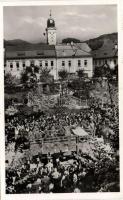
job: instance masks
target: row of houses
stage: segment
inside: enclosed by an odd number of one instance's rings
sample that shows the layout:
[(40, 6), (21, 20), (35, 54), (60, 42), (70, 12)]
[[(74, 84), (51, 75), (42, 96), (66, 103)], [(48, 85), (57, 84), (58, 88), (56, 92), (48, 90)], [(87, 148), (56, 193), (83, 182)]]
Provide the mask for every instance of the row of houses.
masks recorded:
[(36, 66), (40, 68), (47, 68), (50, 72), (51, 75), (53, 75), (54, 79), (58, 79), (58, 71), (63, 70), (63, 69), (69, 72), (74, 74), (77, 70), (83, 69), (85, 74), (87, 74), (88, 77), (92, 77), (93, 73), (93, 69), (92, 56), (90, 52), (86, 51), (85, 52), (85, 48), (87, 51), (89, 49), (87, 44), (83, 43), (81, 46), (84, 50), (84, 51), (77, 46), (73, 46), (70, 44), (65, 45), (67, 44), (50, 45), (46, 44), (43, 45), (37, 44), (38, 45), (30, 44), (23, 47), (19, 46), (7, 46), (5, 50), (5, 74), (10, 72), (13, 76), (20, 77), (26, 66), (27, 67), (31, 66)]
[(26, 43), (22, 45), (6, 45), (4, 53), (5, 59), (4, 67), (5, 74), (9, 73), (13, 76), (20, 78), (26, 67), (32, 67), (37, 66), (39, 69), (46, 68), (50, 71), (50, 73), (56, 81), (59, 78), (57, 73), (61, 70), (66, 70), (70, 74), (76, 74), (78, 70), (82, 69), (87, 77), (91, 78), (93, 75), (96, 67), (100, 67), (106, 64), (113, 69), (118, 63), (118, 52), (116, 42), (113, 43), (111, 40), (105, 40), (103, 45), (100, 49), (92, 51), (87, 43), (81, 43), (57, 44), (56, 37), (56, 29), (54, 20), (51, 15), (47, 21), (46, 35), (47, 39), (47, 44), (34, 44)]

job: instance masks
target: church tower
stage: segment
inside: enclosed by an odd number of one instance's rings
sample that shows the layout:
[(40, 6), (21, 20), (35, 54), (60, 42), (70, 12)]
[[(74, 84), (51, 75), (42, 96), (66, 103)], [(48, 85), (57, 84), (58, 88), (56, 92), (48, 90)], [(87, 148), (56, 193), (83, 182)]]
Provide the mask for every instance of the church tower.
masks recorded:
[(50, 16), (47, 21), (47, 26), (46, 30), (47, 42), (49, 45), (56, 45), (56, 31), (55, 22), (53, 18), (52, 19), (51, 10), (50, 12)]

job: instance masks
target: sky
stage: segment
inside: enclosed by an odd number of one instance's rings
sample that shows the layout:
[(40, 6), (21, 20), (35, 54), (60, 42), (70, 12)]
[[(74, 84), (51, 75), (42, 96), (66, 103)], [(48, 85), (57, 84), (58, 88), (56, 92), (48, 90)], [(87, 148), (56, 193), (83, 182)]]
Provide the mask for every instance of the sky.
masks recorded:
[(117, 32), (117, 9), (116, 5), (81, 5), (77, 6), (73, 5), (68, 6), (62, 5), (64, 6), (4, 6), (4, 39), (9, 40), (20, 39), (31, 42), (46, 42), (46, 37), (43, 33), (45, 32), (47, 20), (49, 16), (50, 8), (52, 12), (52, 17), (54, 18), (57, 31), (57, 40), (59, 43), (63, 39), (69, 37), (80, 39), (82, 41), (100, 36), (100, 35), (110, 33)]

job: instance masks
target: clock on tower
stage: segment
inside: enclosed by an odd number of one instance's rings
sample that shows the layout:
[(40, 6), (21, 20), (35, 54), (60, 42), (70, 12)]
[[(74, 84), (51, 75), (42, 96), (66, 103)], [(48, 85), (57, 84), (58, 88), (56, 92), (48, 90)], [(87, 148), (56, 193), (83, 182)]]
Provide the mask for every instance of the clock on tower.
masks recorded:
[(56, 45), (56, 31), (55, 22), (53, 18), (51, 16), (51, 10), (50, 12), (50, 16), (48, 20), (47, 21), (47, 26), (46, 30), (47, 38), (47, 43), (50, 45)]

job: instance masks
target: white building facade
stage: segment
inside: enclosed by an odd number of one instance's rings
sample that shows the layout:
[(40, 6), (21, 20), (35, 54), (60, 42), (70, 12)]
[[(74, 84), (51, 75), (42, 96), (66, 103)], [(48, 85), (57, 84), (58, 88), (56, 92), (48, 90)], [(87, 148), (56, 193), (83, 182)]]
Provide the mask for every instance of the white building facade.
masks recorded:
[(65, 70), (69, 73), (71, 73), (76, 74), (78, 70), (82, 69), (87, 76), (87, 77), (91, 78), (93, 75), (93, 61), (92, 56), (90, 52), (91, 50), (86, 43), (78, 44), (56, 44), (56, 31), (55, 22), (51, 16), (51, 14), (50, 13), (50, 17), (47, 21), (46, 35), (47, 39), (47, 44), (26, 44), (23, 46), (6, 46), (5, 49), (5, 74), (9, 73), (13, 76), (20, 78), (26, 67), (30, 67), (34, 68), (36, 65), (39, 69), (39, 74), (41, 71), (41, 69), (45, 68), (49, 69), (50, 73), (54, 78), (55, 80), (59, 79), (58, 74), (59, 71), (64, 69)]

